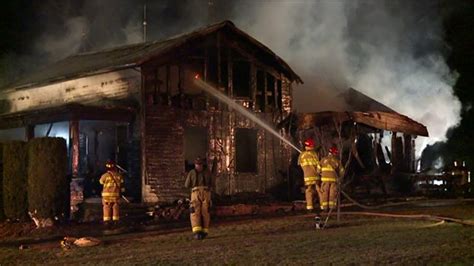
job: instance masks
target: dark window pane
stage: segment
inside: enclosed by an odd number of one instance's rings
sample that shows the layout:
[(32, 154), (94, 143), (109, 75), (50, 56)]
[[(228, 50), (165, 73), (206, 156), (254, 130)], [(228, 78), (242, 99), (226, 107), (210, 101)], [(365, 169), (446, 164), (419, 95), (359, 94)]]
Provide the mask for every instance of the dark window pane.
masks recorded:
[(257, 172), (257, 130), (251, 129), (237, 128), (235, 134), (236, 156), (236, 172)]
[(282, 82), (283, 81), (279, 80), (277, 82), (277, 106), (280, 111), (282, 108)]
[(275, 100), (274, 89), (275, 83), (274, 85), (275, 80), (273, 76), (272, 75), (267, 73), (267, 90), (266, 88), (267, 94), (266, 92), (267, 98), (267, 102), (268, 106), (274, 107), (275, 105)]
[(258, 109), (263, 112), (265, 109), (265, 72), (259, 70), (258, 72), (257, 70), (257, 87), (256, 98)]
[(241, 61), (236, 61), (234, 62), (233, 63), (233, 88), (234, 96), (239, 97), (250, 97), (250, 64), (249, 62)]

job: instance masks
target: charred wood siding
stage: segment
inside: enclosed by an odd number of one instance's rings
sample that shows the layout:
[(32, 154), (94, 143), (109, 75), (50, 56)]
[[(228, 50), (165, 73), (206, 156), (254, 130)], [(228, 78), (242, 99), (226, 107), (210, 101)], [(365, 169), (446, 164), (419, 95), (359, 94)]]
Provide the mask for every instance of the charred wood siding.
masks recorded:
[[(235, 194), (241, 192), (266, 192), (275, 193), (285, 181), (290, 152), (288, 147), (284, 146), (280, 141), (258, 128), (251, 122), (238, 114), (232, 112), (187, 110), (161, 106), (147, 106), (145, 150), (146, 162), (146, 185), (150, 186), (152, 191), (157, 197), (159, 202), (171, 202), (179, 198), (188, 196), (189, 191), (184, 188), (185, 175), (184, 168), (184, 127), (203, 127), (208, 129), (208, 151), (206, 155), (210, 168), (214, 160), (217, 165), (214, 191), (219, 194)], [(236, 151), (235, 142), (235, 128), (245, 128), (257, 130), (257, 171), (250, 173), (240, 173), (236, 171), (235, 158)], [(262, 113), (258, 115), (268, 121), (272, 121), (272, 114)]]
[[(213, 98), (194, 86), (194, 76), (197, 72), (207, 81), (253, 112), (271, 125), (275, 125), (290, 113), (292, 102), (291, 81), (276, 67), (260, 61), (255, 51), (248, 53), (249, 47), (240, 45), (236, 40), (229, 40), (227, 35), (223, 34), (189, 48), (189, 51), (181, 51), (177, 57), (164, 64), (151, 62), (142, 68), (143, 79), (142, 90), (144, 94), (142, 100), (146, 107), (144, 119), (144, 142), (142, 154), (144, 162), (145, 197), (150, 192), (155, 195), (148, 197), (160, 202), (170, 202), (182, 197), (188, 197), (189, 191), (184, 188), (185, 174), (185, 131), (187, 127), (198, 127), (207, 129), (207, 151), (205, 155), (211, 168), (212, 162), (216, 162), (215, 193), (230, 195), (242, 192), (275, 192), (285, 184), (291, 149), (246, 118), (231, 110), (223, 103), (216, 104)], [(257, 169), (252, 172), (238, 172), (236, 168), (236, 132), (238, 128), (255, 130), (257, 135), (256, 163)], [(169, 66), (179, 66), (178, 75), (162, 75)], [(262, 92), (258, 94), (257, 73), (261, 73), (264, 83)], [(169, 84), (176, 84), (179, 88), (174, 94), (167, 89)], [(163, 97), (172, 101), (161, 101), (156, 99), (156, 94), (168, 94)], [(245, 70), (239, 69), (238, 64), (245, 65)], [(239, 95), (237, 89), (237, 85), (241, 85)], [(210, 47), (201, 47), (202, 43)], [(258, 103), (259, 96), (263, 100)]]

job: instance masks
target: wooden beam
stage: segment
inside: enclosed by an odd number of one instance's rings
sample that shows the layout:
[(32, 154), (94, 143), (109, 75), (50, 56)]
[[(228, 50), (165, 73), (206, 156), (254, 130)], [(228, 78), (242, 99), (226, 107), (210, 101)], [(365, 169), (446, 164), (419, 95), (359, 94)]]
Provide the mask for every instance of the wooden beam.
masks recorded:
[(404, 134), (404, 164), (405, 170), (412, 172), (415, 170), (414, 167), (413, 160), (414, 162), (413, 152), (412, 139), (412, 135), (406, 134)]
[(399, 159), (397, 156), (398, 152), (397, 147), (397, 134), (396, 132), (392, 132), (391, 141), (391, 159), (390, 157), (391, 165), (392, 165), (391, 172), (392, 174), (396, 172), (398, 169)]
[(274, 105), (274, 112), (278, 110), (278, 92), (277, 85), (278, 77), (275, 76), (274, 79), (274, 85), (273, 83), (274, 87), (273, 89)]
[(263, 93), (264, 101), (264, 105), (263, 112), (267, 112), (268, 111), (268, 107), (267, 88), (268, 79), (267, 81), (268, 72), (267, 74), (264, 70), (263, 74), (264, 76), (264, 83), (263, 87), (264, 87)]
[(223, 90), (221, 89), (222, 85), (222, 79), (221, 74), (222, 76), (221, 69), (221, 35), (218, 31), (217, 36), (216, 44), (217, 48), (217, 81), (219, 90)]
[(34, 138), (34, 133), (35, 125), (26, 125), (25, 128), (25, 140), (28, 141)]
[(182, 82), (183, 82), (182, 78), (183, 80), (182, 70), (183, 72), (182, 64), (178, 64), (178, 93), (181, 94), (183, 93)]
[(252, 62), (250, 65), (250, 87), (252, 106), (252, 110), (256, 111), (257, 105), (257, 71), (256, 67)]
[(146, 169), (147, 164), (146, 155), (145, 157), (146, 151), (146, 145), (145, 141), (146, 135), (146, 121), (145, 123), (146, 115), (146, 101), (145, 80), (145, 76), (142, 70), (142, 80), (140, 89), (141, 107), (139, 110), (140, 136), (140, 155), (141, 187), (142, 191), (141, 196), (141, 200), (143, 200), (146, 190), (146, 186), (149, 182)]
[(71, 149), (70, 148), (71, 155), (71, 162), (72, 176), (74, 177), (78, 177), (79, 173), (79, 121), (77, 120), (71, 120), (69, 123), (70, 130), (69, 131), (69, 137), (71, 141), (71, 145), (70, 143)]
[(227, 59), (228, 77), (228, 94), (231, 98), (233, 95), (233, 63), (231, 53), (231, 49), (227, 49)]
[[(204, 54), (205, 52), (204, 61), (203, 78), (205, 82), (208, 82), (208, 76), (209, 58), (209, 48), (207, 47), (203, 48), (205, 49)], [(206, 110), (209, 110), (210, 104), (210, 98), (209, 94), (205, 94), (205, 102)]]

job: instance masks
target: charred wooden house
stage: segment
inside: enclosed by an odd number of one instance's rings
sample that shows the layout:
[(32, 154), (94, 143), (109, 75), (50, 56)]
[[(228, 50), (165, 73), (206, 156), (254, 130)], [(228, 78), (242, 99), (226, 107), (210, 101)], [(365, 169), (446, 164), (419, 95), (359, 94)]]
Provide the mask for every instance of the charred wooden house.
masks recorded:
[(142, 202), (169, 202), (188, 195), (188, 191), (183, 187), (185, 175), (196, 155), (207, 158), (209, 167), (216, 173), (215, 191), (222, 195), (231, 195), (241, 192), (271, 192), (285, 181), (290, 152), (289, 148), (250, 121), (203, 92), (192, 82), (196, 74), (269, 123), (276, 123), (289, 114), (292, 106), (292, 84), (303, 82), (298, 75), (279, 57), (264, 45), (236, 27), (232, 22), (226, 21), (166, 40), (135, 44), (97, 52), (89, 52), (68, 57), (37, 72), (0, 91), (0, 128), (4, 134), (12, 134), (13, 138), (28, 139), (45, 136), (61, 136), (68, 140), (70, 163), (70, 172), (73, 177), (84, 178), (93, 193), (98, 178), (104, 169), (104, 162), (108, 159), (115, 159), (128, 173), (126, 184), (127, 194)]
[[(337, 100), (344, 106), (344, 110), (335, 110), (311, 113), (292, 114), (281, 122), (279, 126), (289, 128), (293, 133), (293, 138), (300, 141), (308, 137), (313, 137), (320, 146), (319, 152), (320, 156), (326, 155), (330, 146), (336, 145), (341, 152), (341, 160), (345, 165), (347, 172), (342, 185), (349, 190), (362, 186), (370, 193), (370, 187), (375, 188), (380, 193), (387, 194), (393, 192), (398, 193), (404, 190), (410, 190), (411, 175), (416, 172), (417, 164), (415, 153), (415, 139), (419, 136), (428, 136), (428, 131), (425, 126), (354, 89), (350, 88), (337, 95)], [(405, 187), (401, 187), (400, 183), (406, 183)], [(293, 122), (292, 126), (289, 121), (290, 117)]]

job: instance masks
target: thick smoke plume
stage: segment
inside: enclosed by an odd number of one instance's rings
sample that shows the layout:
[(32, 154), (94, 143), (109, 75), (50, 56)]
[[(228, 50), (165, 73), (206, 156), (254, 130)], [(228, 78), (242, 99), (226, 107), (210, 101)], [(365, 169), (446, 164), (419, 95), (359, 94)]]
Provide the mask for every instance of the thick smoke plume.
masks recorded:
[[(237, 20), (237, 24), (265, 43), (283, 57), (302, 75), (305, 85), (297, 89), (294, 95), (298, 111), (338, 110), (343, 106), (331, 96), (348, 87), (352, 87), (401, 113), (406, 115), (427, 126), (431, 137), (417, 139), (418, 154), (426, 144), (445, 139), (445, 134), (448, 128), (454, 126), (459, 122), (461, 105), (458, 99), (454, 96), (452, 87), (457, 77), (449, 70), (444, 58), (444, 53), (449, 52), (443, 41), (442, 21), (435, 1), (261, 1), (253, 5), (242, 5), (248, 15)], [(326, 101), (320, 101), (321, 97), (325, 97)]]
[(211, 0), (155, 1), (97, 0), (93, 1), (44, 1), (42, 12), (42, 22), (45, 26), (41, 38), (35, 42), (35, 52), (40, 55), (44, 62), (53, 61), (71, 54), (142, 41), (143, 4), (147, 3), (147, 40), (157, 40), (188, 31), (212, 22), (228, 19), (234, 21), (237, 26), (268, 46), (290, 64), (306, 83), (295, 90), (295, 109), (300, 112), (344, 109), (344, 103), (335, 97), (346, 88), (352, 87), (427, 126), (431, 138), (417, 138), (418, 147), (444, 139), (446, 130), (459, 122), (461, 105), (451, 89), (457, 77), (448, 68), (444, 59), (449, 50), (444, 44), (442, 26), (437, 1), (344, 0), (298, 1), (271, 0), (265, 1), (241, 0), (237, 1)]

